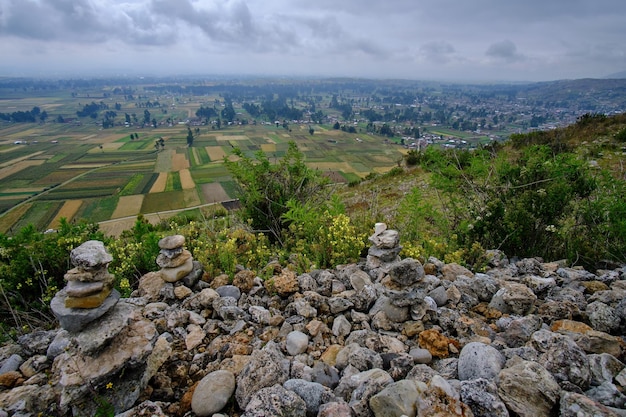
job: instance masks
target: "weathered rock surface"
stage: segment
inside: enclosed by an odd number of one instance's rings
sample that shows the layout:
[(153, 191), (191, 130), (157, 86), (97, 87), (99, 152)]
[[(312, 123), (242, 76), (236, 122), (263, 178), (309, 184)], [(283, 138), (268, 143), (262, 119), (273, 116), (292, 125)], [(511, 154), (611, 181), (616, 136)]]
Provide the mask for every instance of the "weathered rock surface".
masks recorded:
[[(475, 274), (458, 264), (446, 264), (432, 257), (424, 264), (412, 259), (399, 260), (398, 233), (378, 224), (366, 261), (329, 270), (316, 270), (300, 275), (272, 263), (267, 269), (273, 277), (264, 282), (251, 271), (240, 269), (230, 283), (228, 275), (200, 281), (201, 266), (174, 282), (165, 282), (160, 271), (143, 276), (132, 298), (118, 299), (107, 309), (73, 309), (58, 320), (67, 328), (29, 334), (0, 349), (0, 415), (92, 416), (105, 400), (119, 416), (297, 416), (510, 416), (605, 416), (626, 415), (624, 333), (626, 326), (626, 268), (594, 273), (534, 259), (511, 260), (494, 250), (488, 270)], [(102, 247), (94, 255), (80, 254), (81, 266), (67, 272), (71, 282), (106, 282), (107, 276), (102, 270)], [(189, 262), (181, 236), (162, 241), (158, 266), (175, 270)], [(79, 296), (96, 290), (79, 285)]]
[(193, 393), (191, 403), (191, 407), (194, 413), (199, 417), (204, 417), (211, 416), (223, 409), (235, 391), (235, 376), (232, 372), (225, 370), (218, 370), (210, 373), (200, 380)]

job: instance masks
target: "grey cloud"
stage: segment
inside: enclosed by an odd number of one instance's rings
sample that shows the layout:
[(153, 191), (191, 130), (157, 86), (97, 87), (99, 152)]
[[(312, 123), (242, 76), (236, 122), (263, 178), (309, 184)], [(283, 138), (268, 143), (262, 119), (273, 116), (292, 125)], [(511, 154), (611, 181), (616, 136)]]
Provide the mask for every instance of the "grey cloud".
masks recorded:
[(419, 55), (426, 59), (424, 60), (440, 63), (446, 63), (450, 61), (455, 53), (455, 49), (450, 43), (443, 41), (433, 41), (423, 44), (419, 49)]
[(486, 52), (486, 55), (496, 59), (500, 59), (504, 60), (508, 62), (512, 62), (519, 61), (525, 59), (525, 57), (517, 52), (517, 47), (511, 40), (505, 40), (500, 42), (494, 43), (490, 45)]

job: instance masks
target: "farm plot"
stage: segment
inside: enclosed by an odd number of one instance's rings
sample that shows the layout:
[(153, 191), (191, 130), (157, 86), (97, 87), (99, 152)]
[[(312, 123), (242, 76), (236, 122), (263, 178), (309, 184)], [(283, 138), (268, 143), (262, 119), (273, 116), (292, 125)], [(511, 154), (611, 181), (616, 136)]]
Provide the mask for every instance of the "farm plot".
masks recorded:
[(164, 173), (169, 172), (173, 170), (172, 163), (173, 155), (175, 155), (175, 150), (171, 149), (167, 149), (159, 152), (157, 156), (157, 160), (154, 168), (155, 172)]
[(179, 172), (180, 178), (180, 182), (183, 190), (187, 189), (191, 189), (195, 188), (195, 183), (192, 177), (191, 176), (189, 169), (184, 169)]
[(5, 168), (0, 168), (0, 180), (4, 179), (25, 169), (31, 167), (41, 165), (46, 162), (43, 160), (25, 160), (3, 167)]
[(184, 201), (185, 207), (194, 207), (202, 204), (200, 197), (196, 188), (192, 188), (194, 189), (189, 189), (183, 190)]
[(62, 183), (80, 175), (88, 171), (85, 169), (66, 169), (64, 170), (57, 170), (46, 175), (37, 180), (32, 183), (33, 186), (41, 186), (43, 187), (55, 185)]
[(93, 148), (89, 150), (89, 153), (101, 153), (106, 152), (115, 151), (121, 148), (124, 144), (123, 142), (106, 142), (97, 147)]
[(178, 209), (185, 208), (184, 201), (184, 191), (171, 191), (169, 192), (153, 193), (145, 195), (141, 209), (141, 213), (154, 213), (158, 212)]
[(172, 155), (172, 171), (179, 171), (184, 169), (188, 169), (190, 166), (189, 162), (187, 158), (187, 155), (183, 153), (176, 153)]
[(115, 210), (111, 216), (112, 219), (136, 215), (140, 213), (144, 198), (144, 195), (140, 194), (138, 195), (134, 195), (124, 196), (120, 197), (117, 205)]
[(77, 218), (81, 218), (91, 222), (97, 222), (111, 219), (112, 214), (117, 206), (119, 196), (108, 196), (108, 197), (85, 200), (83, 205), (76, 215)]
[(56, 229), (60, 226), (60, 222), (61, 218), (65, 218), (69, 221), (71, 221), (82, 205), (84, 201), (80, 200), (67, 200), (59, 210), (48, 226), (49, 229)]
[(214, 136), (218, 142), (223, 141), (236, 141), (249, 140), (249, 138), (247, 135), (239, 134), (223, 134), (219, 135)]
[(220, 183), (209, 183), (205, 184), (202, 184), (201, 187), (203, 199), (205, 203), (212, 203), (224, 201), (232, 199), (230, 198)]
[(35, 157), (44, 153), (44, 151), (40, 151), (38, 152), (32, 153), (28, 153), (17, 158), (12, 159), (4, 162), (0, 164), (0, 168), (2, 168), (15, 164), (24, 160), (30, 159)]
[(37, 230), (46, 230), (48, 225), (49, 225), (62, 205), (62, 202), (38, 201), (30, 206), (26, 212), (13, 226), (14, 230), (18, 230), (30, 224), (34, 225)]
[(307, 164), (310, 168), (317, 169), (323, 172), (332, 171), (336, 171), (351, 172), (356, 173), (356, 170), (347, 162), (307, 162)]
[(221, 161), (227, 155), (221, 146), (206, 146), (205, 149), (210, 159), (210, 161)]
[[(14, 224), (29, 210), (33, 203), (26, 203), (19, 206), (7, 213), (0, 217), (0, 233), (6, 233), (11, 230)], [(3, 208), (0, 204), (0, 210), (3, 210)]]
[(159, 193), (164, 192), (167, 184), (168, 173), (166, 172), (162, 172), (160, 173), (159, 173), (157, 178), (152, 185), (150, 189), (149, 193)]

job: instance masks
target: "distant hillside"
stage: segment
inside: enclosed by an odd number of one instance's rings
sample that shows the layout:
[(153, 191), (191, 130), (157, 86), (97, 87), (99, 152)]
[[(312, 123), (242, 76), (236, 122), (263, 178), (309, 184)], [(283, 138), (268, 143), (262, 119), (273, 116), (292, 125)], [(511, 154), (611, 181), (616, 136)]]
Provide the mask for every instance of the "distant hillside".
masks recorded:
[[(571, 101), (575, 100), (579, 102), (587, 100), (591, 100), (597, 105), (604, 99), (610, 99), (614, 100), (617, 97), (626, 97), (626, 77), (619, 79), (592, 79), (562, 80), (556, 81), (535, 83), (520, 87), (518, 96), (526, 94), (528, 98), (538, 98), (549, 101)], [(626, 99), (623, 104), (626, 106)]]
[(626, 78), (626, 71), (623, 71), (615, 73), (605, 76), (604, 78), (607, 79), (622, 79)]

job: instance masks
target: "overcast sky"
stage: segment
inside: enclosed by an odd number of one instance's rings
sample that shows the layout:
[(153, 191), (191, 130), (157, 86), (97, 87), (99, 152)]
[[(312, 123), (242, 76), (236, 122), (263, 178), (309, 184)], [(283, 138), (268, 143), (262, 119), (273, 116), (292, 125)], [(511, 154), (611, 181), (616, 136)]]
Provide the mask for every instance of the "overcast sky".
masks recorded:
[(626, 0), (0, 0), (0, 75), (169, 75), (192, 74), (334, 76), (470, 81), (535, 81), (582, 78), (600, 78), (626, 69)]

